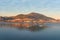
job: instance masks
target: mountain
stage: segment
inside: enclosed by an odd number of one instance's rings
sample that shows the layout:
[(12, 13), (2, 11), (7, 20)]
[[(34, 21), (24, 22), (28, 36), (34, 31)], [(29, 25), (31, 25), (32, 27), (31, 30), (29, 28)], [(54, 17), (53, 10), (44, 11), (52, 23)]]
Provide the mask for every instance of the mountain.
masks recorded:
[(15, 16), (9, 17), (0, 17), (0, 22), (2, 18), (3, 21), (7, 20), (5, 21), (10, 20), (19, 19), (30, 18), (28, 19), (39, 20), (43, 20), (47, 21), (54, 20), (52, 21), (56, 20), (56, 19), (49, 17), (48, 17), (44, 15), (39, 13), (31, 12), (31, 13), (24, 15), (25, 14), (20, 14)]
[(20, 15), (15, 16), (15, 18), (20, 18), (21, 19), (26, 18), (26, 15), (22, 14), (18, 14)]
[(17, 18), (28, 18), (36, 20), (42, 19), (43, 20), (56, 20), (54, 18), (48, 17), (42, 14), (33, 12), (28, 14), (27, 15), (21, 14), (20, 14), (14, 17)]

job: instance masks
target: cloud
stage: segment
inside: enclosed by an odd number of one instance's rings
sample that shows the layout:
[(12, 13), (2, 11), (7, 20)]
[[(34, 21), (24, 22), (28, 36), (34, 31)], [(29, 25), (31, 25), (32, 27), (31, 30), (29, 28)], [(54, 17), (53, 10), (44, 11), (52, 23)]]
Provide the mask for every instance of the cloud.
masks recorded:
[(32, 0), (21, 0), (23, 3), (31, 1)]
[(23, 3), (27, 1), (28, 0), (22, 0)]

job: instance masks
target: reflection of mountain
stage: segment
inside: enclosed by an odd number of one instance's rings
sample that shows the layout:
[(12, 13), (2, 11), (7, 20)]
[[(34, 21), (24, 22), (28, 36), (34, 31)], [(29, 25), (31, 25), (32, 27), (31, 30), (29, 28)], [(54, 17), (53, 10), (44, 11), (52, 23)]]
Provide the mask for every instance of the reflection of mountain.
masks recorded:
[(36, 25), (37, 26), (33, 26), (25, 27), (27, 26), (22, 27), (19, 25), (15, 25), (14, 23), (10, 23), (2, 22), (1, 24), (0, 22), (0, 27), (6, 27), (17, 28), (20, 30), (24, 30), (33, 31), (39, 31), (45, 29), (47, 27), (44, 25), (40, 26)]
[(37, 26), (31, 26), (27, 28), (21, 27), (17, 29), (22, 30), (26, 30), (34, 32), (43, 30), (47, 27), (45, 26), (41, 27)]
[(31, 31), (40, 31), (44, 29), (45, 29), (46, 26), (42, 27), (37, 26), (34, 26), (27, 28)]

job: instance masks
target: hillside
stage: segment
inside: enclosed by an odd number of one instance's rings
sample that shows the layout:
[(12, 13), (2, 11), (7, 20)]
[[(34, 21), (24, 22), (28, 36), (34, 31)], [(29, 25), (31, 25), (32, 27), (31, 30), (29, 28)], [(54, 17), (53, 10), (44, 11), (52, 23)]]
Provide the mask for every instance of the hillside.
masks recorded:
[(54, 20), (56, 19), (49, 17), (48, 17), (42, 14), (33, 12), (26, 15), (22, 14), (15, 15), (17, 16), (9, 17), (0, 17), (0, 22), (1, 20), (3, 21), (7, 20), (5, 21), (9, 20), (20, 19), (29, 18), (30, 19), (37, 20), (41, 20), (39, 19), (47, 21)]
[(22, 14), (20, 14), (14, 17), (17, 18), (28, 18), (36, 20), (40, 19), (45, 20), (56, 20), (54, 18), (48, 17), (42, 14), (33, 12), (26, 15)]

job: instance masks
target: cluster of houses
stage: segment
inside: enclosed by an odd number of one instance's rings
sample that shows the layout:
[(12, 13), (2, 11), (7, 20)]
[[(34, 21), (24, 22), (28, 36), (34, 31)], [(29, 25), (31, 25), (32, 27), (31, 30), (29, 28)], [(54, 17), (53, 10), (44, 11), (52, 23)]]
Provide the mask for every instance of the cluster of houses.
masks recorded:
[(46, 21), (42, 20), (34, 20), (29, 18), (25, 18), (21, 19), (17, 18), (18, 19), (8, 20), (6, 21), (9, 22), (14, 22), (19, 24), (14, 24), (16, 27), (16, 25), (25, 27), (26, 25), (26, 27), (38, 25), (42, 24)]
[(0, 16), (0, 21), (2, 21), (3, 20)]
[(22, 18), (17, 18), (10, 20), (4, 20), (4, 18), (0, 17), (0, 21), (11, 22), (15, 23), (12, 25), (15, 26), (21, 26), (26, 27), (39, 25), (44, 24), (46, 22), (58, 22), (54, 20), (45, 21), (47, 20), (41, 20), (43, 19), (35, 20), (30, 18), (26, 18), (20, 19)]

